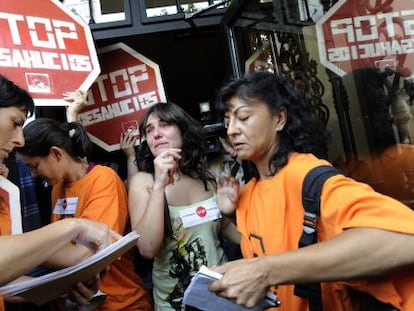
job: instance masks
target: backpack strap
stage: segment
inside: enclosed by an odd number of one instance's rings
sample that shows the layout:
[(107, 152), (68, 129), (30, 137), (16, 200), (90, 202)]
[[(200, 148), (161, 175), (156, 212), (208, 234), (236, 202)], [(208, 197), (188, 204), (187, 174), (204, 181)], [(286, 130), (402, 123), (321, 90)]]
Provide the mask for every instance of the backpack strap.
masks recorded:
[[(343, 174), (340, 170), (328, 165), (323, 165), (312, 168), (305, 177), (302, 188), (302, 204), (305, 211), (303, 226), (304, 226), (302, 234), (299, 243), (299, 248), (307, 246), (316, 243), (318, 239), (317, 234), (317, 226), (320, 213), (320, 208), (321, 194), (323, 185), (327, 179), (334, 175)], [(312, 284), (296, 284), (294, 292), (296, 296), (309, 299), (309, 311), (323, 311), (320, 283), (314, 283)]]
[(302, 235), (299, 241), (299, 247), (302, 247), (313, 244), (317, 242), (317, 231), (316, 233), (317, 222), (320, 215), (320, 205), (322, 188), (326, 180), (332, 176), (344, 173), (334, 167), (327, 165), (322, 165), (312, 168), (305, 177), (302, 188), (302, 204), (305, 211), (304, 220), (304, 227)]

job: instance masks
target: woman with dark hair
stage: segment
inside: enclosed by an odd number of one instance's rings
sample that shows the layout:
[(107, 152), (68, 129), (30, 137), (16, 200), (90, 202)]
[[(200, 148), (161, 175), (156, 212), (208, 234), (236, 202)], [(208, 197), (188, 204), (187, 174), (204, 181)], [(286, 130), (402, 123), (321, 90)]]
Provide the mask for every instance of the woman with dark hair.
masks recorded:
[[(67, 219), (24, 234), (10, 235), (10, 208), (7, 198), (7, 192), (0, 188), (0, 233), (0, 286), (18, 278), (26, 273), (31, 269), (43, 263), (54, 254), (60, 250), (67, 247), (68, 243), (80, 243), (90, 246), (90, 251), (94, 252), (107, 246), (111, 243), (112, 237), (120, 237), (111, 231), (106, 225), (85, 219)], [(34, 108), (34, 102), (30, 95), (24, 90), (5, 77), (0, 75), (0, 167), (3, 162), (16, 147), (21, 147), (25, 144), (22, 127), (27, 118), (32, 115)], [(77, 293), (75, 293), (78, 303), (87, 304), (96, 290), (92, 285), (88, 288), (79, 283), (76, 286)], [(0, 310), (4, 310), (3, 298), (0, 294)], [(7, 170), (0, 169), (6, 175)], [(99, 284), (98, 279), (93, 285)]]
[(217, 266), (226, 260), (219, 238), (220, 231), (226, 234), (227, 238), (234, 242), (239, 242), (239, 237), (233, 224), (228, 220), (222, 218), (216, 202), (214, 176), (207, 171), (206, 147), (201, 125), (176, 104), (170, 103), (161, 103), (151, 107), (146, 113), (140, 124), (140, 132), (143, 137), (138, 155), (139, 172), (132, 178), (129, 187), (129, 207), (133, 229), (144, 234), (137, 244), (140, 254), (146, 258), (154, 258), (153, 274), (155, 310), (185, 310), (182, 301), (184, 292), (192, 277), (202, 265)]
[[(38, 118), (23, 128), (26, 145), (17, 148), (18, 155), (25, 164), (29, 166), (33, 174), (41, 176), (52, 187), (52, 222), (71, 217), (90, 219), (104, 223), (119, 234), (123, 234), (130, 230), (128, 223), (127, 195), (125, 186), (114, 170), (109, 167), (88, 163), (86, 159), (93, 147), (84, 128), (78, 122), (62, 123), (55, 120), (43, 118)], [(100, 290), (107, 295), (106, 300), (95, 310), (151, 310), (150, 300), (141, 280), (135, 273), (131, 254), (127, 254), (111, 264), (107, 275), (103, 278)], [(57, 252), (48, 260), (47, 264), (54, 268), (68, 267), (90, 256), (91, 252), (85, 247), (81, 245), (68, 245), (63, 249)]]
[(228, 136), (239, 158), (250, 162), (256, 175), (240, 191), (237, 183), (233, 178), (219, 179), (217, 196), (218, 204), (224, 214), (236, 214), (237, 226), (241, 235), (241, 247), (244, 259), (225, 264), (213, 270), (224, 275), (221, 279), (210, 284), (210, 290), (248, 307), (256, 306), (269, 290), (276, 291), (282, 305), (274, 310), (291, 311), (308, 311), (308, 300), (294, 295), (294, 284), (321, 283), (323, 310), (365, 310), (350, 292), (357, 290), (370, 294), (393, 310), (414, 310), (414, 272), (413, 266), (414, 238), (414, 213), (408, 207), (393, 199), (375, 192), (372, 188), (340, 174), (331, 177), (324, 183), (320, 199), (320, 215), (316, 224), (318, 243), (298, 249), (298, 243), (304, 230), (304, 208), (302, 204), (302, 186), (306, 174), (313, 168), (331, 163), (319, 158), (327, 149), (328, 135), (322, 123), (312, 112), (312, 106), (303, 93), (295, 88), (287, 79), (269, 72), (251, 73), (224, 86), (219, 94), (217, 108), (223, 112)]

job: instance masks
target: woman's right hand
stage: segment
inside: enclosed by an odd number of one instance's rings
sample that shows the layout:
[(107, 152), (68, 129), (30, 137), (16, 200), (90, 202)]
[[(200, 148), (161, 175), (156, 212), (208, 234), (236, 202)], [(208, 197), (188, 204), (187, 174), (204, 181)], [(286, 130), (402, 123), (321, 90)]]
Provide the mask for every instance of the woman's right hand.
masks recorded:
[(154, 160), (155, 178), (154, 185), (158, 184), (164, 186), (174, 183), (174, 174), (177, 168), (178, 162), (181, 158), (181, 149), (177, 148), (171, 148), (161, 152)]
[(235, 211), (237, 204), (239, 196), (240, 189), (240, 185), (238, 180), (229, 174), (222, 172), (216, 180), (217, 186), (217, 202), (220, 209), (223, 214), (228, 215), (232, 215)]
[(74, 221), (76, 222), (75, 226), (78, 228), (76, 237), (73, 240), (75, 243), (84, 245), (90, 249), (95, 252), (105, 248), (111, 244), (116, 240), (122, 238), (122, 236), (110, 229), (106, 224), (99, 222), (86, 219), (78, 218), (74, 218), (70, 219), (65, 219), (61, 221)]

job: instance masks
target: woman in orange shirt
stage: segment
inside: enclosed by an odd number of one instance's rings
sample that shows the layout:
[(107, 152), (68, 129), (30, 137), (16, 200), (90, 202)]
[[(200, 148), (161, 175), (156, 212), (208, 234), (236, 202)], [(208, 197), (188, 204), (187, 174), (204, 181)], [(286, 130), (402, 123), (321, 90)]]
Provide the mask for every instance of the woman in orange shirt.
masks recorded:
[(317, 158), (326, 154), (328, 137), (324, 124), (318, 119), (309, 100), (304, 93), (296, 89), (287, 79), (269, 72), (256, 72), (231, 82), (221, 90), (217, 106), (223, 112), (228, 135), (239, 158), (249, 162), (254, 176), (240, 191), (237, 182), (230, 177), (220, 179), (217, 193), (218, 203), (223, 213), (236, 213), (237, 227), (241, 234), (241, 246), (244, 259), (227, 263), (214, 270), (224, 274), (221, 279), (212, 283), (209, 289), (248, 307), (252, 307), (260, 302), (270, 288), (276, 291), (282, 304), (277, 311), (308, 311), (308, 303), (306, 299), (294, 295), (293, 284), (322, 282), (322, 304), (325, 310), (345, 311), (354, 310), (365, 310), (353, 300), (349, 290), (358, 290), (369, 294), (392, 308), (407, 311), (414, 310), (414, 270), (413, 266), (414, 240), (414, 212), (402, 203), (376, 192), (369, 186), (341, 175), (331, 177), (324, 184), (321, 196), (321, 212), (317, 227), (319, 243), (298, 249), (298, 241), (303, 231), (304, 211), (302, 204), (302, 186), (305, 175), (311, 168), (322, 165), (330, 165), (327, 161)]
[[(86, 162), (86, 158), (92, 149), (92, 144), (85, 130), (81, 124), (75, 122), (63, 123), (51, 119), (39, 118), (28, 124), (23, 130), (26, 143), (24, 147), (17, 148), (18, 155), (25, 164), (29, 166), (33, 174), (40, 176), (52, 186), (52, 222), (71, 217), (91, 219), (107, 224), (111, 229), (121, 234), (130, 231), (126, 187), (115, 171), (109, 167)], [(95, 310), (151, 310), (150, 298), (144, 287), (143, 282), (135, 272), (131, 254), (127, 254), (112, 264), (107, 274), (102, 280), (101, 291), (107, 295), (106, 300)], [(58, 268), (70, 266), (91, 255), (89, 250), (79, 245), (70, 245), (55, 254), (47, 263), (54, 268)]]

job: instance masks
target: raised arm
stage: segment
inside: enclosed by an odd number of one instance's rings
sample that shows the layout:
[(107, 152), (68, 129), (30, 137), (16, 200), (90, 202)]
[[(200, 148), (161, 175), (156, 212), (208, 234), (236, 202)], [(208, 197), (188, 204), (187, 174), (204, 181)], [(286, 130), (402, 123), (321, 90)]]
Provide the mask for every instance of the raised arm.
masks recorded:
[(138, 172), (138, 167), (136, 159), (136, 154), (134, 146), (136, 141), (136, 138), (132, 135), (131, 134), (126, 132), (127, 133), (121, 133), (120, 141), (120, 145), (121, 149), (124, 153), (127, 159), (127, 185), (128, 187), (130, 181), (134, 175)]
[(128, 195), (129, 205), (128, 203), (132, 229), (143, 235), (136, 244), (142, 256), (149, 258), (153, 258), (157, 253), (161, 247), (164, 236), (164, 195), (165, 185), (159, 183), (155, 183), (151, 175), (143, 172), (138, 172), (130, 181)]
[(164, 237), (164, 203), (165, 187), (174, 181), (173, 176), (177, 166), (177, 161), (181, 158), (180, 154), (181, 150), (176, 148), (171, 148), (161, 152), (154, 160), (154, 167), (155, 169), (154, 178), (151, 174), (140, 172), (135, 175), (130, 182), (129, 189), (129, 204), (128, 204), (131, 220), (132, 229), (143, 235), (137, 243), (140, 253), (147, 258), (152, 258), (157, 254), (162, 244)]
[(217, 202), (221, 211), (225, 215), (230, 216), (234, 216), (235, 211), (237, 203), (239, 197), (240, 187), (239, 181), (235, 178), (230, 175), (225, 173), (221, 173), (216, 179), (217, 189)]
[(63, 98), (68, 104), (66, 111), (67, 122), (76, 122), (79, 112), (84, 108), (87, 103), (87, 93), (81, 90), (71, 92), (67, 92), (63, 94)]

